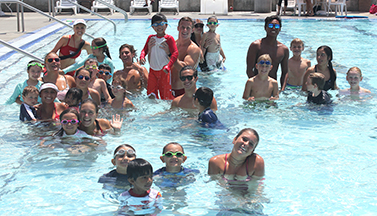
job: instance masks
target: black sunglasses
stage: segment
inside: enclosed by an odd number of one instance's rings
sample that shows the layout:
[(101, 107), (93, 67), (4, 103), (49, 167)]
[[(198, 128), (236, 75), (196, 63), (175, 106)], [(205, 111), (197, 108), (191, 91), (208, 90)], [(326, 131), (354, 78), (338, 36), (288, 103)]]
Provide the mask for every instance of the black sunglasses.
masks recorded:
[(107, 75), (111, 75), (111, 73), (106, 71), (107, 72), (105, 72), (101, 70), (98, 72), (98, 73), (102, 75), (104, 74)]
[(55, 59), (55, 62), (60, 62), (60, 58), (50, 58), (46, 60), (50, 63), (54, 61)]
[(180, 79), (181, 81), (185, 81), (187, 78), (189, 82), (190, 81), (195, 77), (193, 76), (181, 76)]
[(80, 75), (76, 77), (81, 80), (85, 78), (86, 81), (90, 80), (90, 77), (88, 76), (87, 76)]

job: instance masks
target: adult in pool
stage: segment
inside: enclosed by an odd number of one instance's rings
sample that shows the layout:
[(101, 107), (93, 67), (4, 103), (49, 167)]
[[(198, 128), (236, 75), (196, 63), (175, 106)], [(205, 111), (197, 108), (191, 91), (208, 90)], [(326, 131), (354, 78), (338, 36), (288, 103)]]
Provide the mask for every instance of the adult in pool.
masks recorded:
[(259, 140), (259, 135), (254, 129), (246, 128), (241, 130), (233, 140), (233, 147), (231, 153), (223, 154), (212, 157), (209, 161), (208, 174), (212, 176), (215, 175), (221, 175), (222, 178), (226, 183), (244, 188), (244, 187), (248, 187), (249, 183), (258, 182), (255, 180), (261, 180), (265, 173), (264, 166), (264, 162), (263, 158), (254, 152), (255, 149), (258, 144)]
[(51, 83), (43, 83), (40, 88), (39, 91), (39, 95), (41, 99), (42, 103), (35, 106), (37, 115), (37, 119), (43, 121), (59, 121), (60, 117), (60, 115), (68, 106), (62, 103), (54, 102), (58, 92), (58, 88), (55, 84)]

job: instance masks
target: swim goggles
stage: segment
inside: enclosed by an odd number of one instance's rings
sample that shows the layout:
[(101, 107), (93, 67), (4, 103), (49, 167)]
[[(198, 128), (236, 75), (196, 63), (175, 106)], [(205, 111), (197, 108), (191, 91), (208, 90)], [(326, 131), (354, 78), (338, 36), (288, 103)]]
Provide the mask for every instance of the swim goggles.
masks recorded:
[(95, 49), (93, 50), (97, 49), (107, 46), (106, 42), (105, 44), (98, 46), (91, 46), (91, 49)]
[(118, 85), (116, 86), (111, 86), (112, 90), (113, 89), (121, 90), (124, 89), (122, 86)]
[(220, 23), (216, 22), (209, 22), (206, 24), (211, 25), (218, 25)]
[(36, 66), (37, 66), (43, 69), (44, 67), (41, 63), (35, 62), (33, 62), (29, 64), (28, 63), (27, 67)]
[(187, 78), (189, 82), (190, 81), (195, 77), (193, 76), (182, 76), (181, 75), (180, 80), (184, 82)]
[(267, 61), (262, 60), (257, 64), (263, 65), (264, 65), (264, 64), (269, 66), (270, 64), (271, 66), (271, 62), (267, 60)]
[(90, 78), (91, 77), (87, 76), (80, 75), (76, 77), (81, 80), (83, 80), (85, 78), (86, 81), (90, 80)]
[(60, 62), (60, 58), (50, 58), (46, 60), (50, 63), (54, 61), (55, 59), (55, 62)]
[(181, 151), (173, 152), (169, 151), (167, 152), (161, 156), (171, 157), (176, 156), (177, 157), (181, 157), (185, 156), (184, 153), (180, 152)]
[(100, 75), (104, 75), (103, 74), (112, 76), (112, 74), (111, 73), (106, 71), (106, 72), (101, 70), (98, 72)]
[(153, 27), (155, 27), (162, 26), (169, 23), (165, 22), (161, 22), (159, 23), (154, 23), (150, 26)]
[(127, 150), (127, 151), (123, 149), (120, 149), (115, 155), (114, 153), (114, 158), (115, 160), (116, 156), (124, 156), (127, 152), (127, 156), (130, 157), (134, 157), (136, 156), (136, 152), (134, 150), (130, 149)]
[(280, 24), (276, 24), (270, 23), (269, 25), (268, 23), (268, 28), (272, 29), (273, 28), (275, 27), (275, 29), (279, 29), (280, 28)]
[(92, 65), (92, 66), (87, 65), (86, 67), (85, 65), (85, 69), (88, 69), (86, 70), (91, 69), (97, 70), (95, 69), (99, 68), (95, 65)]
[(76, 119), (68, 120), (65, 119), (61, 121), (61, 124), (67, 125), (66, 124), (70, 123), (74, 125), (80, 122), (79, 121), (79, 120)]

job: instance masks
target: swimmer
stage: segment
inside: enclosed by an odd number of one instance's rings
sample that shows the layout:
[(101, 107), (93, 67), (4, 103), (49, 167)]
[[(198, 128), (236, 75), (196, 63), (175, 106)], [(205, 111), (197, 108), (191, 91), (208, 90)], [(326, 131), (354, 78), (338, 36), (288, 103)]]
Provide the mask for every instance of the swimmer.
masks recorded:
[(79, 107), (82, 101), (83, 91), (81, 89), (74, 87), (75, 88), (70, 88), (67, 93), (64, 101), (68, 106), (69, 108), (73, 108), (79, 111)]
[[(113, 98), (115, 97), (112, 92), (111, 85), (111, 83), (106, 82), (112, 77), (112, 73), (111, 68), (110, 66), (106, 64), (103, 64), (98, 67), (99, 72), (98, 70), (97, 76), (99, 79), (103, 79), (105, 82), (107, 90), (111, 98)], [(101, 94), (101, 103), (102, 103), (106, 102), (105, 96)]]
[(54, 102), (56, 98), (59, 91), (58, 87), (55, 84), (51, 83), (43, 83), (40, 88), (39, 91), (39, 95), (41, 99), (42, 103), (35, 106), (37, 114), (37, 119), (41, 121), (59, 121), (60, 117), (60, 115), (67, 107), (66, 105), (62, 103)]
[(76, 84), (77, 86), (76, 87), (82, 90), (83, 94), (82, 96), (82, 100), (89, 98), (93, 99), (97, 104), (100, 104), (100, 96), (97, 90), (94, 89), (89, 87), (89, 85), (92, 79), (92, 73), (83, 67), (76, 71), (75, 78)]
[(325, 84), (325, 77), (323, 74), (319, 73), (311, 73), (307, 79), (306, 83), (308, 92), (307, 103), (322, 104), (328, 104), (332, 103), (330, 96), (323, 88)]
[(63, 137), (68, 136), (85, 137), (89, 136), (85, 132), (78, 129), (79, 125), (79, 114), (77, 110), (73, 108), (69, 108), (65, 110), (60, 114), (60, 120), (61, 126), (62, 126), (60, 130), (54, 134), (54, 136)]
[(23, 89), (27, 86), (35, 86), (38, 90), (43, 82), (39, 80), (40, 76), (43, 71), (44, 67), (40, 62), (33, 60), (28, 63), (27, 67), (28, 79), (26, 80), (22, 83), (17, 84), (17, 85), (13, 93), (9, 99), (7, 100), (6, 104), (11, 104), (15, 102), (18, 104), (22, 104), (23, 103), (23, 99), (22, 95)]
[(37, 115), (34, 105), (38, 103), (38, 97), (39, 93), (38, 89), (34, 86), (27, 86), (23, 89), (22, 94), (23, 102), (20, 107), (20, 112), (19, 119), (24, 122), (27, 121), (36, 121), (36, 117)]
[(127, 169), (129, 162), (135, 159), (136, 157), (136, 151), (131, 145), (125, 144), (121, 144), (123, 145), (120, 145), (114, 150), (113, 159), (111, 159), (111, 163), (115, 166), (115, 169), (111, 170), (110, 172), (103, 175), (99, 178), (98, 183), (112, 183), (118, 186), (122, 187), (126, 186), (130, 186), (130, 184), (128, 180)]
[(348, 70), (346, 78), (350, 86), (350, 88), (341, 90), (339, 91), (340, 95), (344, 95), (348, 94), (353, 95), (363, 94), (367, 94), (371, 93), (371, 91), (367, 89), (360, 87), (360, 85), (359, 85), (363, 78), (361, 70), (357, 67), (353, 67)]
[(195, 105), (199, 108), (199, 111), (198, 120), (200, 124), (206, 127), (223, 127), (222, 123), (219, 121), (216, 115), (212, 110), (210, 107), (214, 97), (213, 96), (213, 92), (210, 88), (204, 87), (199, 87), (201, 88), (197, 89), (193, 97), (194, 97), (194, 101)]
[(133, 108), (134, 106), (132, 102), (126, 96), (126, 90), (127, 88), (125, 78), (124, 80), (121, 76), (117, 76), (119, 77), (114, 78), (112, 88), (113, 93), (115, 97), (112, 99), (110, 99), (109, 103), (113, 109)]
[(93, 59), (89, 59), (85, 61), (84, 65), (85, 69), (91, 72), (91, 80), (89, 84), (89, 87), (96, 90), (100, 95), (102, 99), (102, 96), (108, 103), (111, 98), (107, 89), (107, 87), (106, 82), (102, 79), (97, 78), (98, 74), (98, 64), (97, 60)]

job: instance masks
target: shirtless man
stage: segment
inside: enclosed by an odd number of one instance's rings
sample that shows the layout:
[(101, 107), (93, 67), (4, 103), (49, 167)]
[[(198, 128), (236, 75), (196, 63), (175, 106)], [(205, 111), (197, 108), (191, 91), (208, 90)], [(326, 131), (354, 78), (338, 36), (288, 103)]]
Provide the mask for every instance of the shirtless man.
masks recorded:
[(133, 62), (134, 57), (135, 59), (136, 54), (136, 50), (135, 50), (133, 45), (125, 44), (124, 44), (120, 47), (119, 52), (119, 58), (122, 60), (124, 69), (120, 70), (119, 70), (114, 73), (114, 77), (122, 75), (120, 76), (126, 80), (127, 90), (131, 91), (136, 90), (140, 90), (147, 87), (148, 79), (148, 71), (145, 67), (141, 66), (139, 62)]
[[(199, 108), (195, 106), (194, 102), (194, 98), (193, 96), (197, 89), (196, 83), (198, 80), (198, 73), (197, 71), (194, 67), (190, 66), (186, 66), (181, 69), (181, 70), (179, 74), (180, 76), (180, 81), (184, 88), (185, 93), (182, 95), (177, 97), (172, 101), (171, 108), (175, 108), (179, 107), (179, 108), (191, 110), (195, 109), (195, 110)], [(215, 99), (214, 97), (212, 103), (210, 107), (213, 110), (217, 110), (217, 103)]]
[(289, 49), (283, 44), (277, 41), (277, 37), (280, 31), (281, 27), (281, 19), (277, 16), (270, 16), (265, 19), (265, 30), (267, 34), (266, 38), (259, 39), (255, 41), (250, 45), (247, 56), (247, 70), (246, 72), (249, 78), (254, 76), (259, 73), (255, 67), (257, 60), (259, 56), (265, 54), (269, 54), (272, 59), (272, 63), (273, 67), (269, 74), (269, 76), (277, 80), (277, 71), (280, 63), (282, 74), (281, 72), (280, 82), (281, 86), (283, 86), (288, 69)]
[(179, 22), (177, 29), (179, 32), (178, 39), (176, 40), (176, 44), (178, 49), (179, 55), (177, 60), (174, 64), (171, 70), (172, 93), (175, 98), (185, 93), (184, 86), (184, 82), (180, 81), (180, 75), (179, 73), (184, 66), (191, 66), (195, 69), (197, 67), (201, 53), (201, 49), (190, 39), (193, 28), (193, 20), (189, 17), (182, 17)]
[(109, 102), (111, 98), (107, 89), (107, 87), (106, 83), (103, 79), (99, 79), (97, 78), (98, 68), (98, 64), (97, 60), (93, 59), (89, 58), (91, 59), (86, 60), (84, 64), (85, 69), (86, 69), (90, 72), (91, 72), (91, 81), (88, 87), (96, 90), (100, 95), (101, 96), (103, 95), (106, 101)]

